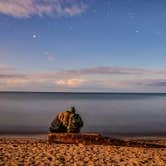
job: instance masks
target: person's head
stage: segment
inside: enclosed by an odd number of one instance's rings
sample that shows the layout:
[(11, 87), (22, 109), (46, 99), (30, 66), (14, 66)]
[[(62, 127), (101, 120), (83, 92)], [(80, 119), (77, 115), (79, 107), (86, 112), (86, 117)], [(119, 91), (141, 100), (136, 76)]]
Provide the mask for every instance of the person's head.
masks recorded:
[(73, 106), (72, 107), (71, 106), (69, 110), (71, 113), (75, 113), (76, 111), (74, 106)]

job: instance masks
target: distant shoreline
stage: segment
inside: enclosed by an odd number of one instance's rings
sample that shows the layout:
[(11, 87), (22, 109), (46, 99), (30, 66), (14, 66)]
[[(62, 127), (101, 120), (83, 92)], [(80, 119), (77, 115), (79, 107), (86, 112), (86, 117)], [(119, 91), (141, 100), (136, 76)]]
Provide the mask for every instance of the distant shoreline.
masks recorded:
[(136, 95), (134, 94), (139, 95), (145, 95), (147, 94), (151, 95), (155, 94), (153, 95), (159, 95), (157, 94), (161, 95), (164, 94), (162, 95), (166, 95), (166, 92), (51, 92), (41, 91), (43, 92), (37, 91), (0, 91), (0, 93), (49, 93), (64, 94), (118, 94), (122, 95), (125, 94), (123, 95), (127, 94), (131, 94)]

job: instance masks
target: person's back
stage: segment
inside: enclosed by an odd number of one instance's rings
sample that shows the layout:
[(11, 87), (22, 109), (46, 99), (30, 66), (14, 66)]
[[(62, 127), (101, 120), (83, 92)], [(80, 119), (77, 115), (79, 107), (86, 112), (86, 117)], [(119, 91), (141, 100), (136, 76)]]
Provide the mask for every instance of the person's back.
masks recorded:
[(53, 132), (80, 132), (80, 128), (83, 126), (83, 122), (81, 118), (78, 114), (75, 113), (75, 107), (72, 107), (68, 110), (63, 112), (59, 112), (56, 117), (51, 124), (50, 131)]
[(66, 132), (67, 130), (66, 126), (65, 128), (64, 126), (61, 122), (61, 120), (63, 116), (62, 112), (59, 112), (54, 120), (51, 122), (51, 126), (49, 128), (50, 131), (53, 132)]
[(72, 114), (68, 111), (64, 111), (66, 112), (62, 112), (58, 113), (57, 118), (58, 116), (59, 121), (66, 127), (67, 127), (70, 114)]
[(80, 114), (70, 114), (69, 121), (67, 129), (67, 132), (72, 132), (76, 133), (80, 132), (81, 127), (83, 127), (83, 122), (80, 116), (78, 115)]

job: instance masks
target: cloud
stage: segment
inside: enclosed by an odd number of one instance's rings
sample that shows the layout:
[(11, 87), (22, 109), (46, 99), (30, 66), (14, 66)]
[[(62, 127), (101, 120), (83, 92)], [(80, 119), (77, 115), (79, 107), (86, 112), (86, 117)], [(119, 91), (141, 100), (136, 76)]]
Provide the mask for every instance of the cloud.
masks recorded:
[(76, 78), (71, 78), (73, 79), (69, 79), (65, 80), (65, 79), (58, 80), (54, 82), (56, 85), (63, 86), (72, 87), (76, 87), (81, 85), (85, 83), (86, 81), (85, 80)]
[(4, 79), (15, 78), (24, 78), (27, 76), (24, 74), (17, 73), (15, 68), (8, 65), (0, 64), (0, 79)]
[(72, 16), (80, 14), (84, 12), (87, 8), (87, 4), (85, 0), (0, 0), (0, 13), (7, 15), (8, 15), (19, 18), (26, 18), (30, 17), (34, 15), (42, 16), (44, 15), (63, 16)]
[(71, 90), (80, 91), (84, 90), (89, 91), (98, 91), (102, 90), (107, 91), (126, 91), (147, 91), (160, 90), (166, 87), (166, 70), (149, 70), (141, 68), (136, 68), (114, 67), (96, 67), (92, 68), (72, 69), (56, 71), (44, 72), (39, 73), (35, 72), (26, 73), (19, 71), (15, 68), (5, 65), (0, 65), (0, 90), (22, 90), (45, 91), (64, 91)]
[(5, 84), (8, 88), (8, 86), (13, 87), (21, 86), (25, 86), (29, 81), (26, 79), (20, 78), (22, 79), (17, 79), (13, 78), (15, 79), (9, 79), (5, 81)]
[(154, 80), (156, 81), (152, 81), (152, 82), (148, 84), (149, 86), (160, 87), (166, 87), (166, 80)]
[(1, 64), (0, 65), (0, 73), (3, 72), (7, 72), (13, 70), (13, 68), (7, 65)]
[(92, 68), (87, 68), (72, 70), (67, 70), (63, 72), (63, 74), (70, 75), (72, 74), (77, 75), (86, 75), (101, 74), (108, 75), (112, 74), (121, 75), (130, 75), (135, 74), (133, 75), (139, 74), (143, 74), (148, 72), (152, 72), (149, 70), (147, 70), (139, 68), (133, 68), (117, 67), (96, 67)]
[(23, 78), (28, 77), (24, 74), (0, 74), (0, 79), (9, 78)]

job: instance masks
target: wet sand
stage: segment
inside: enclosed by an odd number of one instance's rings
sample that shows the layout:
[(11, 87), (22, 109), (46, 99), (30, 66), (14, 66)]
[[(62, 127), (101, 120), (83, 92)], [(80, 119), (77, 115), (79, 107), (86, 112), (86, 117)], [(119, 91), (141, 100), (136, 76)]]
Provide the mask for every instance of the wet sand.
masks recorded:
[[(126, 146), (100, 145), (66, 144), (49, 144), (45, 138), (24, 138), (0, 137), (0, 165), (13, 166), (21, 165), (30, 166), (34, 165), (37, 166), (73, 166), (96, 166), (101, 166), (99, 165), (108, 166), (118, 166), (122, 165), (127, 166), (166, 166), (166, 148), (130, 147)], [(139, 142), (156, 143), (162, 145), (166, 145), (166, 137), (161, 139), (154, 139), (150, 140), (144, 139), (140, 139), (134, 140)]]

